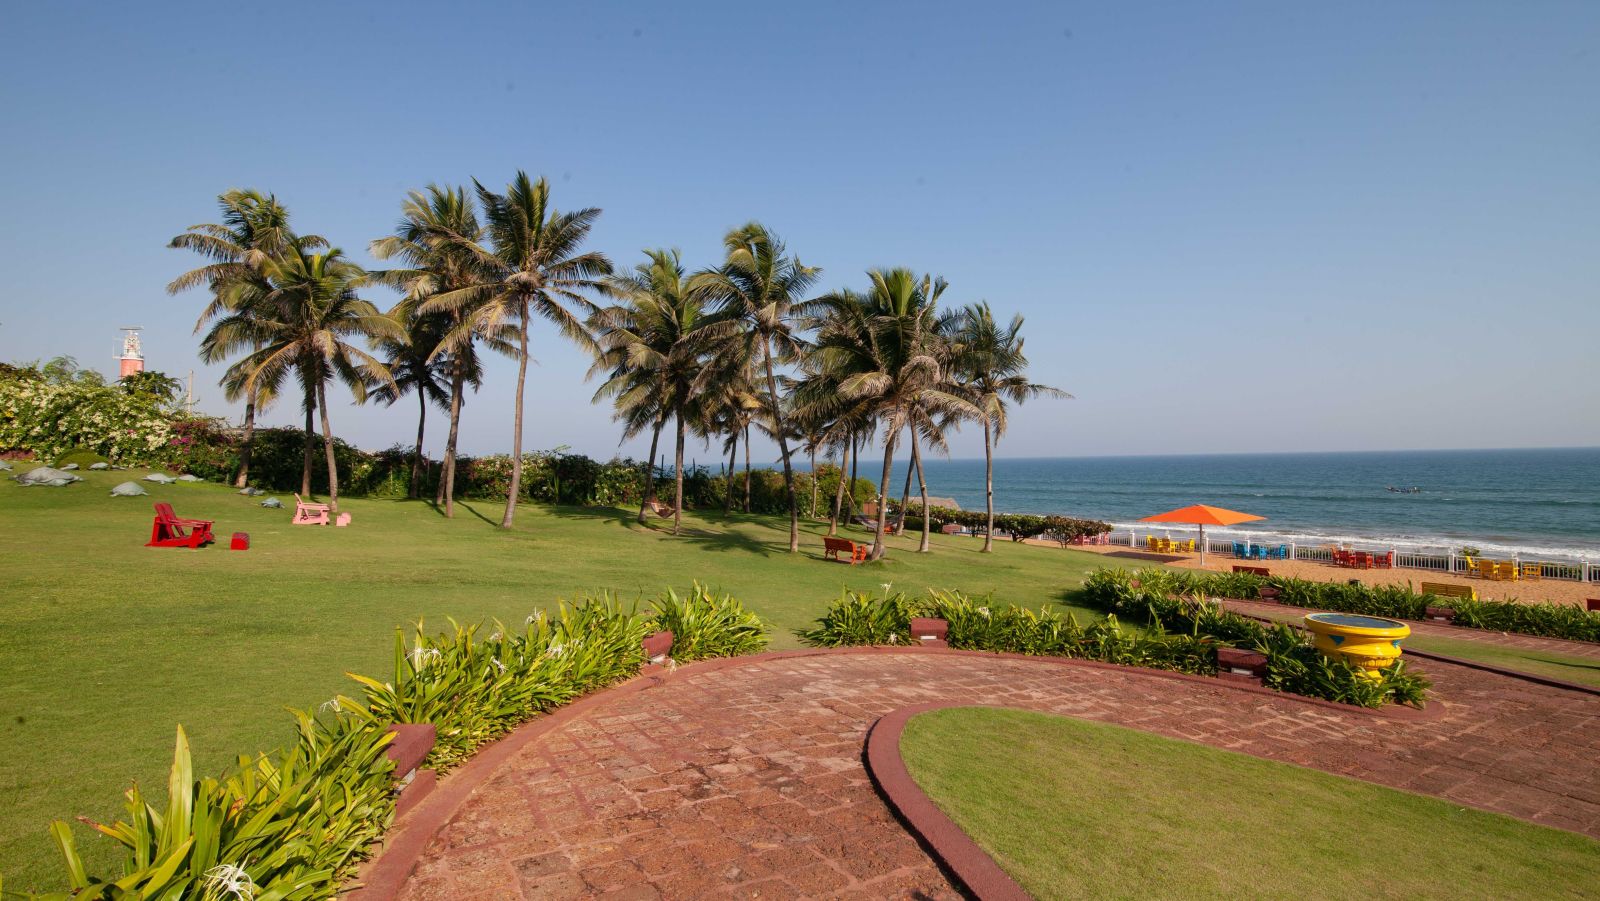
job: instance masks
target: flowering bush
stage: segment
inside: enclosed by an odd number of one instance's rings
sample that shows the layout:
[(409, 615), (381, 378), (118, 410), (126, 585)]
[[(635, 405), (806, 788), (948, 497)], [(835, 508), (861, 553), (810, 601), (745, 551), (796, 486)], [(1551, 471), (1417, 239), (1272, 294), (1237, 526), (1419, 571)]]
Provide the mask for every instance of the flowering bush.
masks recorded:
[(154, 462), (162, 459), (173, 436), (171, 418), (159, 399), (146, 393), (129, 393), (116, 387), (77, 382), (57, 383), (31, 379), (0, 379), (0, 451), (27, 451), (42, 459), (53, 460), (74, 448), (94, 452), (116, 463)]

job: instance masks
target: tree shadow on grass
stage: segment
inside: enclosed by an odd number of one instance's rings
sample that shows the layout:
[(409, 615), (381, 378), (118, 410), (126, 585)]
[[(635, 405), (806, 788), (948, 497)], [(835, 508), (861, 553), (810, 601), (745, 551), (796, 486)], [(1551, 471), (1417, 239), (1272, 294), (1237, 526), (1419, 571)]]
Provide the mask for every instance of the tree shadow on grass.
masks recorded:
[[(764, 557), (787, 551), (782, 541), (765, 542), (740, 530), (708, 528), (716, 523), (707, 520), (722, 520), (720, 513), (709, 516), (699, 515), (685, 519), (679, 536), (671, 536), (671, 519), (653, 519), (643, 526), (637, 523), (637, 510), (608, 507), (549, 506), (544, 508), (550, 515), (567, 519), (610, 522), (634, 533), (654, 533), (667, 540), (678, 540), (704, 549), (716, 551), (740, 551)], [(726, 522), (737, 522), (731, 518)]]

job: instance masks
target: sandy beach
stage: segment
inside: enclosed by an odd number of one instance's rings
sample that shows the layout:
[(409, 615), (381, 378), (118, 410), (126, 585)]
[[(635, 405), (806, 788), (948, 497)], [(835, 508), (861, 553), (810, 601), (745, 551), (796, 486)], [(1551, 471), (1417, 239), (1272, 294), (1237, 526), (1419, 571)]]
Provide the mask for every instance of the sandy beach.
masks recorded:
[[(1274, 575), (1320, 581), (1345, 581), (1357, 579), (1370, 584), (1417, 584), (1423, 581), (1468, 585), (1476, 589), (1480, 599), (1513, 600), (1528, 602), (1542, 601), (1583, 605), (1588, 598), (1600, 598), (1600, 584), (1555, 580), (1505, 582), (1458, 576), (1450, 577), (1420, 569), (1351, 569), (1303, 560), (1273, 560), (1269, 561), (1250, 561), (1248, 565), (1265, 567)], [(1200, 569), (1199, 555), (1169, 555), (1149, 553), (1121, 546), (1105, 545), (1101, 546), (1073, 546), (1072, 549), (1098, 553), (1115, 559), (1119, 565), (1131, 568), (1156, 563), (1165, 563), (1182, 568)], [(1229, 572), (1234, 565), (1244, 563), (1231, 557), (1207, 554), (1205, 570)], [(1033, 541), (1038, 544), (1060, 547), (1056, 542)]]

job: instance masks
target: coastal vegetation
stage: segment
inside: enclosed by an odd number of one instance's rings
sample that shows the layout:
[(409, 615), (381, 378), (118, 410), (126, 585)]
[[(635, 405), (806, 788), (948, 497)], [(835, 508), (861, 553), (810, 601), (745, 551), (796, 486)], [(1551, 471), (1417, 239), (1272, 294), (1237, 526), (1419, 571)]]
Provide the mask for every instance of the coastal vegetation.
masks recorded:
[[(787, 554), (787, 513), (781, 474), (766, 470), (755, 497), (767, 513), (720, 513), (720, 498), (684, 512), (680, 536), (636, 523), (637, 500), (591, 503), (581, 493), (614, 491), (614, 484), (577, 461), (553, 454), (525, 470), (525, 481), (544, 501), (520, 505), (517, 530), (500, 530), (496, 495), (458, 500), (458, 517), (447, 521), (429, 504), (405, 501), (407, 453), (393, 454), (388, 498), (350, 496), (340, 503), (355, 519), (347, 530), (291, 527), (286, 515), (219, 483), (145, 484), (153, 496), (131, 500), (106, 496), (112, 485), (144, 472), (79, 472), (85, 481), (65, 489), (27, 489), (0, 479), (0, 533), (6, 536), (7, 629), (0, 636), (0, 698), (15, 716), (0, 735), (0, 793), (11, 801), (0, 813), (0, 868), (8, 889), (56, 887), (59, 870), (46, 823), (79, 815), (110, 823), (127, 782), (161, 786), (172, 757), (174, 724), (186, 727), (196, 774), (216, 775), (241, 753), (281, 746), (295, 734), (282, 709), (315, 707), (349, 685), (344, 673), (384, 674), (391, 666), (394, 628), (422, 621), (430, 634), (457, 622), (500, 621), (519, 630), (526, 617), (556, 601), (609, 590), (620, 602), (659, 596), (669, 586), (687, 603), (697, 581), (715, 595), (730, 595), (768, 624), (773, 648), (799, 647), (794, 631), (807, 626), (842, 585), (860, 591), (890, 583), (994, 595), (1031, 607), (1052, 604), (1103, 561), (1090, 553), (1000, 542), (987, 556), (976, 538), (933, 535), (934, 554), (915, 554), (916, 535), (885, 537), (894, 554), (880, 563), (850, 567), (819, 562), (826, 521), (802, 519), (802, 555)], [(150, 532), (150, 500), (170, 502), (180, 515), (214, 520), (224, 546), (199, 552), (157, 552), (141, 547)], [(116, 849), (74, 825), (80, 851), (97, 873), (118, 865)], [(274, 442), (260, 442), (298, 483), (301, 449), (293, 432)], [(228, 534), (249, 532), (253, 547), (244, 553), (224, 550)], [(844, 535), (870, 542), (871, 532), (841, 524)], [(683, 612), (679, 624), (705, 618), (697, 609)], [(1074, 607), (1084, 623), (1097, 614)], [(606, 468), (619, 479), (631, 470)]]
[[(1035, 898), (1125, 897), (1206, 898), (1241, 896), (1339, 899), (1356, 894), (1445, 899), (1461, 897), (1464, 885), (1485, 898), (1541, 898), (1564, 894), (1552, 885), (1550, 873), (1575, 894), (1600, 880), (1600, 846), (1588, 837), (1354, 779), (1106, 724), (1028, 711), (970, 707), (932, 711), (911, 718), (900, 741), (901, 755), (918, 786)], [(1399, 865), (1374, 867), (1375, 849), (1387, 849), (1376, 856)], [(1359, 830), (1329, 824), (1360, 824)]]

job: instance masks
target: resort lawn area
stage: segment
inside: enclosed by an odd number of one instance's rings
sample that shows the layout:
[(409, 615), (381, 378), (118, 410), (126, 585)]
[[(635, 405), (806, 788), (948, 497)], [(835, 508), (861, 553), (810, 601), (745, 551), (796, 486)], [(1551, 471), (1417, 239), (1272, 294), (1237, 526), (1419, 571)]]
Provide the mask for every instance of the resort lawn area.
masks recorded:
[(1372, 897), (1401, 898), (1589, 898), (1600, 881), (1600, 843), (1583, 836), (1339, 776), (1113, 726), (1042, 713), (974, 707), (939, 710), (917, 716), (908, 723), (901, 745), (903, 757), (917, 784), (1021, 885), (1039, 899), (1061, 898)]
[[(1543, 650), (1513, 647), (1480, 641), (1414, 634), (1404, 639), (1404, 647), (1441, 654), (1522, 672), (1600, 688), (1600, 662), (1593, 658), (1561, 654)], [(1263, 617), (1280, 622), (1300, 624), (1308, 611), (1286, 608), (1280, 610), (1260, 613)]]
[[(120, 815), (122, 793), (134, 779), (160, 797), (178, 723), (189, 732), (198, 772), (214, 774), (239, 754), (278, 746), (291, 735), (287, 707), (310, 708), (351, 687), (346, 670), (389, 680), (394, 629), (424, 618), (430, 630), (446, 627), (446, 616), (469, 622), (498, 618), (512, 624), (577, 593), (610, 589), (628, 599), (699, 581), (733, 594), (773, 624), (772, 647), (798, 647), (792, 630), (809, 624), (843, 588), (956, 589), (1028, 606), (1055, 604), (1103, 560), (1074, 550), (1000, 543), (986, 556), (975, 538), (934, 536), (934, 554), (916, 555), (916, 535), (893, 540), (889, 559), (853, 567), (822, 561), (823, 523), (805, 523), (801, 554), (787, 554), (787, 523), (782, 517), (686, 515), (684, 536), (674, 538), (663, 520), (641, 528), (628, 510), (523, 506), (513, 531), (498, 530), (502, 503), (469, 500), (451, 521), (427, 502), (342, 499), (354, 522), (347, 528), (289, 526), (294, 498), (275, 511), (220, 485), (145, 483), (149, 498), (109, 498), (109, 487), (146, 472), (80, 472), (86, 481), (62, 488), (25, 488), (0, 479), (0, 601), (4, 614), (0, 642), (0, 870), (6, 890), (64, 887), (59, 860), (46, 832), (49, 821), (82, 815), (108, 822)], [(155, 501), (171, 501), (179, 516), (215, 520), (219, 544), (202, 550), (146, 548)], [(79, 845), (104, 873), (120, 859), (113, 843), (79, 827)], [(227, 550), (228, 536), (248, 531), (253, 547), (245, 553)]]

